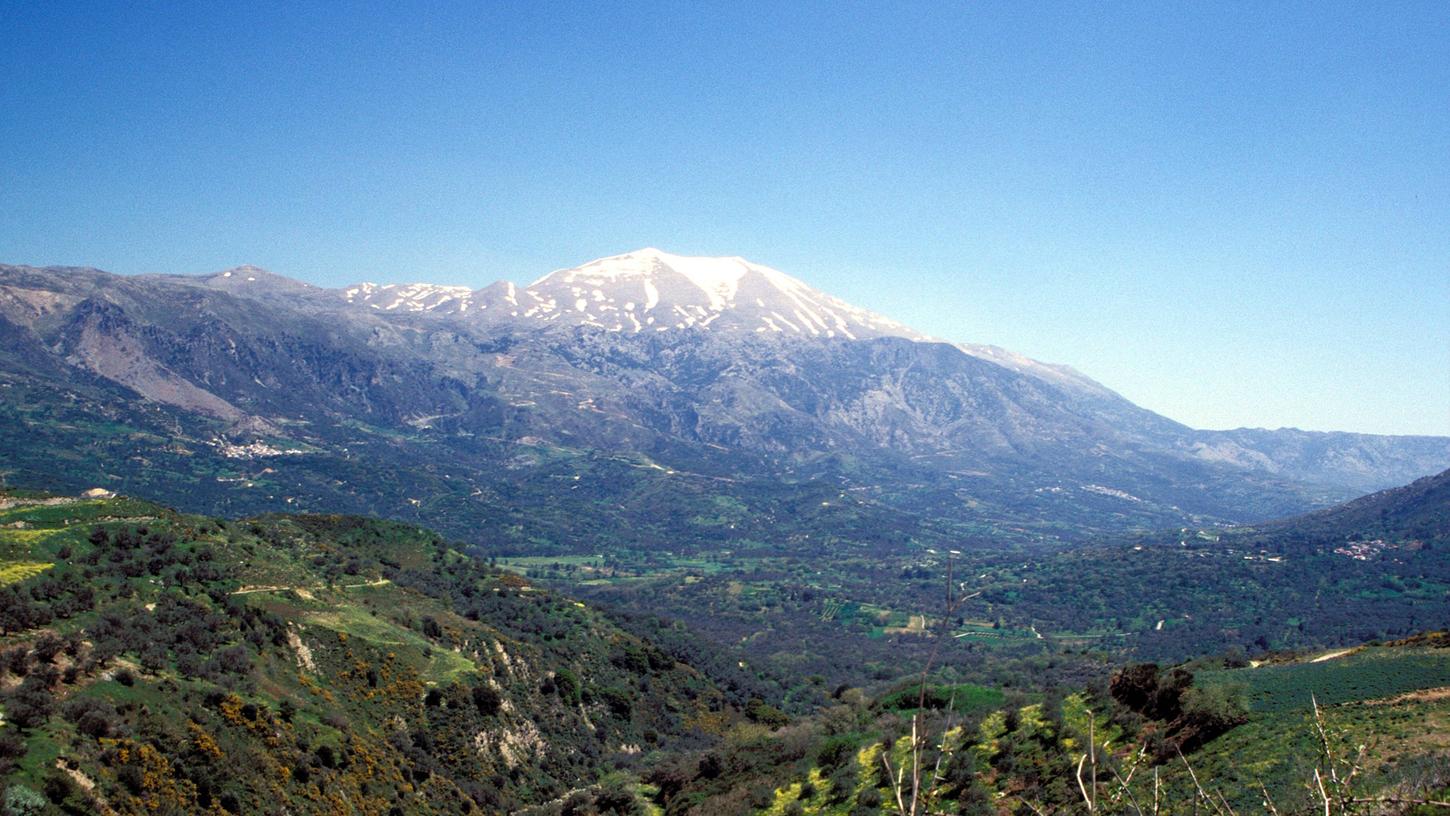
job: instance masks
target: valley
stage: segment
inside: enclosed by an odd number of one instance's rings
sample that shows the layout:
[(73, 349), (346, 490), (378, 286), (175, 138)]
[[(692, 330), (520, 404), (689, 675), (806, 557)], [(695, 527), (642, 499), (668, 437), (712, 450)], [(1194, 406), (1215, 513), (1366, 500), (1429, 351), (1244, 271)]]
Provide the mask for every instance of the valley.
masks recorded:
[(1450, 36), (1450, 3), (758, 3), (149, 3), (0, 2), (0, 739), (0, 816), (1450, 816)]
[[(301, 812), (533, 813), (860, 814), (886, 812), (901, 786), (879, 770), (912, 766), (912, 728), (929, 733), (924, 761), (942, 763), (928, 795), (933, 808), (980, 813), (1072, 807), (1087, 747), (1105, 810), (1125, 813), (1132, 797), (1159, 796), (1173, 813), (1196, 802), (1194, 777), (1232, 808), (1253, 808), (1261, 784), (1287, 813), (1315, 806), (1300, 783), (1323, 762), (1353, 763), (1363, 774), (1353, 794), (1421, 801), (1449, 785), (1442, 762), (1450, 662), (1443, 632), (1331, 649), (1310, 615), (1269, 628), (1271, 648), (1246, 640), (1255, 630), (1228, 626), (1219, 656), (1171, 657), (1172, 670), (1137, 662), (1156, 655), (1146, 638), (1183, 629), (1150, 626), (1156, 607), (1126, 631), (1018, 623), (1047, 594), (1076, 627), (1093, 620), (1089, 600), (1119, 602), (1099, 586), (1138, 579), (1049, 561), (985, 564), (966, 553), (941, 553), (906, 572), (852, 584), (885, 588), (878, 604), (844, 599), (843, 588), (788, 559), (762, 558), (748, 569), (721, 557), (631, 562), (610, 556), (477, 558), (424, 529), (355, 517), (282, 514), (223, 521), (128, 498), (68, 498), (14, 491), (0, 499), (0, 709), (0, 755), (10, 788), (71, 813), (251, 812), (281, 804)], [(1444, 512), (1438, 480), (1376, 497), (1380, 535)], [(1202, 576), (1200, 555), (1149, 542), (1119, 545), (1137, 553), (1158, 545), (1176, 557), (1151, 567), (1162, 583), (1181, 587)], [(1411, 591), (1380, 608), (1395, 622), (1443, 614), (1443, 585), (1420, 601)], [(1237, 534), (1261, 547), (1307, 529), (1290, 553), (1311, 545), (1320, 517)], [(1387, 582), (1364, 579), (1320, 600), (1362, 616), (1356, 602)], [(1203, 595), (1239, 603), (1277, 583), (1240, 588), (1232, 574)], [(957, 578), (948, 621), (931, 611), (949, 574)], [(1080, 596), (1050, 584), (1057, 569), (1069, 571)], [(698, 615), (664, 619), (643, 598)], [(1207, 643), (1179, 638), (1172, 649), (1207, 651)], [(1374, 749), (1349, 760), (1343, 752), (1362, 742)], [(1206, 605), (1185, 616), (1213, 620)], [(1360, 636), (1338, 627), (1339, 643)]]

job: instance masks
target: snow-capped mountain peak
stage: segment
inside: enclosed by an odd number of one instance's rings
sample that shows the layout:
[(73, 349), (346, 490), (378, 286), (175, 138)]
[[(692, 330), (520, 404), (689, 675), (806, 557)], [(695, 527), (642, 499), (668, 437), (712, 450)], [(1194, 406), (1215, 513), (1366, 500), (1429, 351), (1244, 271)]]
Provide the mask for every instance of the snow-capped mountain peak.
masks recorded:
[(890, 335), (919, 339), (923, 336), (902, 325), (825, 294), (777, 270), (736, 257), (702, 257), (677, 255), (651, 247), (548, 273), (522, 291), (530, 302), (518, 316), (569, 324), (597, 325), (608, 329), (633, 332), (706, 327), (823, 337), (857, 338)]
[(662, 274), (677, 273), (705, 293), (713, 308), (723, 308), (734, 299), (740, 280), (754, 268), (782, 277), (781, 273), (762, 267), (754, 267), (740, 257), (693, 257), (676, 255), (653, 248), (646, 248), (637, 251), (595, 260), (576, 268), (551, 272), (533, 283), (530, 288), (546, 284), (550, 281), (597, 286), (634, 282), (650, 282)]

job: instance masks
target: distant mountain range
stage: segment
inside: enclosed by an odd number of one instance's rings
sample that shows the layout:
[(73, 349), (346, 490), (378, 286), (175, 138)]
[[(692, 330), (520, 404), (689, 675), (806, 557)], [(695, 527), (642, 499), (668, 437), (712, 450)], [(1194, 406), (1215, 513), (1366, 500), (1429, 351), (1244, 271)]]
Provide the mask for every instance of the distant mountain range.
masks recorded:
[[(1242, 522), (1291, 515), (1450, 467), (1450, 439), (1276, 430), (1200, 431), (1142, 409), (1071, 368), (1043, 363), (991, 346), (946, 343), (824, 294), (783, 273), (736, 258), (692, 258), (646, 249), (551, 273), (524, 288), (503, 281), (486, 287), (360, 284), (329, 291), (246, 266), (209, 276), (116, 276), (92, 269), (0, 266), (0, 431), (7, 481), (62, 489), (98, 486), (157, 496), (192, 510), (237, 513), (288, 507), (370, 512), (433, 524), (453, 534), (501, 536), (516, 543), (578, 535), (580, 514), (650, 547), (691, 536), (724, 543), (743, 531), (701, 522), (703, 508), (728, 500), (826, 526), (833, 496), (857, 508), (842, 536), (866, 523), (899, 527), (903, 537), (1008, 535), (1049, 541), (1105, 531), (1193, 522)], [(803, 512), (799, 499), (806, 495), (825, 497)]]

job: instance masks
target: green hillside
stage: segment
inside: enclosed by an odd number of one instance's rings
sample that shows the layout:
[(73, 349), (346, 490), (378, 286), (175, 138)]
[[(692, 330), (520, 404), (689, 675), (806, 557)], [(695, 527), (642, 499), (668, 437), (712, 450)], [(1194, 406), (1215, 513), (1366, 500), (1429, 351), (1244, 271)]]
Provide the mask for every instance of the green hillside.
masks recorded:
[[(1196, 761), (1201, 772), (1217, 779), (1227, 791), (1240, 790), (1258, 780), (1285, 792), (1284, 804), (1309, 803), (1300, 781), (1310, 778), (1321, 748), (1313, 708), (1317, 702), (1327, 732), (1346, 760), (1354, 760), (1362, 745), (1365, 753), (1359, 763), (1363, 791), (1391, 795), (1401, 786), (1419, 779), (1438, 780), (1442, 789), (1450, 784), (1450, 691), (1450, 642), (1442, 634), (1383, 645), (1311, 654), (1295, 660), (1198, 674), (1203, 683), (1241, 694), (1251, 713), (1246, 723), (1209, 746)], [(1253, 797), (1240, 797), (1249, 806)]]
[[(676, 623), (599, 609), (530, 584), (517, 570), (612, 569), (603, 559), (489, 566), (428, 531), (402, 524), (344, 516), (266, 516), (236, 522), (182, 514), (144, 501), (9, 493), (0, 497), (0, 763), (4, 813), (454, 813), (870, 816), (898, 812), (916, 789), (920, 813), (1013, 814), (1082, 812), (1086, 788), (1097, 812), (1137, 814), (1157, 785), (1162, 813), (1259, 809), (1264, 787), (1284, 814), (1315, 808), (1312, 773), (1357, 769), (1345, 796), (1397, 802), (1442, 797), (1450, 783), (1450, 649), (1444, 636), (1255, 660), (1204, 658), (1182, 667), (1113, 667), (1112, 658), (1079, 644), (1025, 634), (1035, 653), (964, 636), (945, 640), (931, 681), (923, 690), (904, 655), (937, 650), (938, 623), (873, 608), (835, 609), (896, 633), (870, 642), (908, 644), (894, 676), (863, 690), (804, 675), (775, 681), (752, 666), (745, 652), (700, 639)], [(966, 631), (1001, 639), (1020, 634), (982, 621)], [(841, 626), (832, 616), (815, 615), (801, 625)], [(1209, 809), (1193, 776), (1218, 803)]]
[[(0, 499), (0, 669), (4, 691), (0, 751), (10, 812), (133, 813), (498, 813), (567, 796), (654, 751), (711, 745), (735, 720), (752, 691), (742, 679), (730, 692), (674, 656), (622, 631), (594, 609), (536, 588), (452, 550), (433, 533), (394, 523), (339, 517), (270, 517), (236, 523), (180, 514), (155, 505), (124, 499), (75, 500), (11, 495)], [(613, 776), (609, 786), (573, 795), (634, 801), (630, 777)], [(23, 810), (32, 793), (48, 804), (38, 812)]]
[[(983, 708), (981, 696), (932, 685), (925, 696), (936, 702), (923, 712), (893, 710), (893, 701), (917, 695), (909, 687), (873, 702), (851, 691), (820, 716), (770, 735), (731, 739), (694, 770), (667, 767), (656, 775), (670, 813), (772, 816), (863, 816), (911, 811), (914, 790), (919, 813), (968, 814), (1112, 813), (1145, 814), (1323, 813), (1325, 805), (1312, 780), (1322, 774), (1332, 813), (1402, 813), (1422, 802), (1443, 802), (1450, 793), (1450, 643), (1442, 636), (1360, 649), (1349, 655), (1313, 655), (1235, 669), (1222, 668), (1222, 661), (1200, 661), (1197, 671), (1144, 664), (1119, 670), (1108, 688), (1016, 695)], [(732, 776), (710, 776), (714, 767), (738, 769)], [(1312, 699), (1321, 702), (1317, 720)]]

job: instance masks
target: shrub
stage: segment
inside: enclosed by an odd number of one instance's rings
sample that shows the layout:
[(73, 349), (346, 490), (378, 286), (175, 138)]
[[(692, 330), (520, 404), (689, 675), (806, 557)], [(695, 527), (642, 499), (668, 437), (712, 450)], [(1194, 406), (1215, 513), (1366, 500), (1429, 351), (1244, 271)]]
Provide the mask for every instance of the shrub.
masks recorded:
[(628, 781), (612, 774), (603, 780), (600, 791), (595, 795), (595, 806), (601, 814), (616, 814), (620, 816), (633, 816), (642, 812), (640, 808), (632, 786)]
[(575, 791), (568, 796), (563, 803), (561, 812), (562, 816), (585, 816), (594, 813), (592, 798), (583, 791)]
[(560, 699), (571, 705), (580, 703), (582, 688), (577, 676), (570, 669), (562, 668), (555, 672), (553, 679), (554, 688)]
[(774, 798), (774, 789), (768, 785), (756, 785), (749, 790), (748, 797), (748, 802), (753, 808), (762, 809), (769, 806)]
[(45, 777), (42, 787), (45, 797), (58, 806), (67, 803), (75, 804), (75, 800), (79, 798), (80, 794), (76, 785), (69, 775), (58, 769), (54, 769)]
[(752, 721), (776, 729), (789, 723), (789, 718), (785, 713), (757, 698), (753, 698), (747, 703), (745, 715)]
[(829, 774), (846, 763), (846, 761), (854, 755), (856, 748), (854, 741), (847, 737), (841, 736), (831, 738), (825, 741), (817, 751), (816, 757), (817, 763), (825, 774)]
[(502, 703), (501, 694), (491, 686), (481, 685), (473, 688), (471, 692), (471, 698), (478, 711), (486, 716), (492, 716), (498, 712)]
[(630, 693), (615, 687), (607, 687), (598, 690), (598, 696), (606, 705), (612, 715), (622, 720), (630, 719), (633, 709), (633, 701)]
[(18, 677), (23, 677), (28, 673), (30, 661), (28, 652), (23, 646), (15, 646), (0, 652), (0, 664), (10, 673)]
[(700, 761), (698, 765), (697, 776), (704, 779), (713, 779), (719, 777), (724, 770), (721, 758), (717, 753), (708, 753)]
[(58, 654), (65, 648), (66, 642), (61, 636), (51, 630), (40, 634), (34, 645), (34, 653), (37, 660), (47, 663), (53, 663)]
[(74, 697), (62, 704), (61, 712), (65, 719), (75, 724), (80, 733), (98, 740), (112, 736), (117, 726), (118, 716), (113, 706), (106, 702), (92, 698)]
[(54, 698), (48, 684), (33, 674), (25, 680), (18, 688), (7, 695), (5, 702), (7, 718), (23, 729), (35, 728), (44, 724), (54, 711)]
[(249, 652), (244, 646), (236, 645), (223, 650), (216, 656), (215, 661), (218, 670), (226, 674), (239, 675), (245, 675), (251, 671), (251, 656)]
[(830, 776), (830, 787), (828, 797), (829, 801), (837, 804), (849, 801), (856, 785), (857, 775), (853, 764), (847, 763), (837, 768)]
[(13, 729), (0, 729), (0, 759), (17, 759), (25, 755), (27, 751), (26, 740)]
[(47, 808), (47, 800), (39, 793), (23, 785), (16, 784), (10, 786), (6, 791), (4, 799), (4, 808), (7, 816), (39, 816), (44, 813)]
[(335, 769), (338, 765), (337, 755), (331, 745), (323, 744), (318, 746), (315, 750), (316, 761), (323, 767), (330, 769)]

